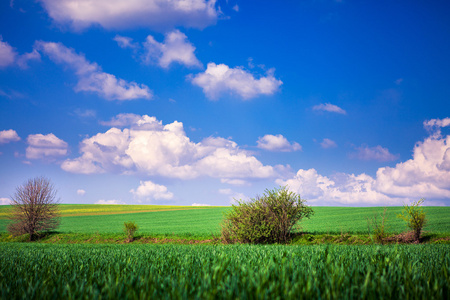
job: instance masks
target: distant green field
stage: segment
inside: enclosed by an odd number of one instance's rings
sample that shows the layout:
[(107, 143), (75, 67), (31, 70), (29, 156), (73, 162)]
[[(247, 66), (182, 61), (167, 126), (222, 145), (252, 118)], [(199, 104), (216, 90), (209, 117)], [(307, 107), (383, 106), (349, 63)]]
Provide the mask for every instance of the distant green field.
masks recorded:
[[(205, 236), (220, 233), (220, 223), (224, 214), (230, 207), (159, 206), (145, 205), (61, 205), (62, 214), (61, 225), (58, 231), (66, 233), (121, 233), (124, 221), (135, 221), (139, 226), (139, 232), (144, 233), (157, 234)], [(380, 215), (383, 211), (383, 207), (313, 207), (315, 214), (310, 219), (303, 220), (300, 224), (303, 231), (315, 234), (337, 234), (344, 233), (367, 234), (367, 218), (371, 218), (376, 214)], [(428, 224), (425, 228), (426, 232), (441, 234), (450, 234), (450, 207), (423, 207), (427, 214)], [(395, 216), (402, 211), (402, 207), (389, 207), (387, 211), (387, 221), (389, 233), (398, 233), (407, 229), (404, 222)], [(0, 209), (0, 232), (5, 232), (7, 223), (6, 215), (8, 207), (3, 205)]]

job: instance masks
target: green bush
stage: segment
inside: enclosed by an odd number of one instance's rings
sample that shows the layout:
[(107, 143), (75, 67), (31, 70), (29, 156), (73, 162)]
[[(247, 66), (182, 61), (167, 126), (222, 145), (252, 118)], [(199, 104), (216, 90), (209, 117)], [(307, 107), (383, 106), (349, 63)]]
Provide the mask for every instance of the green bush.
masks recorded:
[(427, 222), (425, 213), (420, 205), (423, 203), (424, 199), (423, 198), (419, 200), (414, 202), (409, 206), (404, 204), (404, 208), (401, 214), (396, 215), (402, 219), (406, 222), (408, 227), (414, 231), (414, 240), (419, 243), (422, 230), (426, 223)]
[(258, 197), (247, 202), (239, 200), (237, 205), (233, 205), (231, 210), (225, 214), (225, 218), (222, 224), (222, 237), (225, 242), (230, 243), (238, 242), (245, 243), (261, 244), (274, 243), (285, 243), (289, 241), (295, 228), (300, 220), (305, 217), (309, 218), (313, 213), (312, 209), (304, 204), (304, 200), (296, 193), (289, 191), (287, 187), (282, 187), (272, 190), (266, 190), (262, 197)]
[(127, 240), (128, 242), (132, 242), (134, 239), (134, 235), (135, 233), (138, 229), (138, 225), (134, 222), (128, 221), (130, 222), (124, 222), (124, 230), (127, 236)]
[(383, 212), (384, 213), (380, 215), (381, 217), (381, 221), (378, 221), (377, 216), (379, 216), (375, 213), (373, 218), (371, 219), (367, 219), (369, 235), (371, 236), (371, 229), (373, 226), (373, 233), (375, 241), (380, 243), (384, 243), (384, 239), (388, 237), (388, 233), (387, 232), (388, 226), (386, 225), (387, 221), (387, 208), (384, 208)]

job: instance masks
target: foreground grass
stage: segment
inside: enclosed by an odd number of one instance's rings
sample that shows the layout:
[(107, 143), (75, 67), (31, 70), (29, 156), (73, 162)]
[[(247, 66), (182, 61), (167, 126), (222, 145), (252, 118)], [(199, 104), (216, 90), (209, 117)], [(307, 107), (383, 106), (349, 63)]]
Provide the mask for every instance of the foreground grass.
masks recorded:
[(0, 243), (0, 299), (48, 299), (52, 298), (85, 299), (97, 298), (112, 299), (287, 299), (448, 299), (450, 276), (450, 245), (374, 246), (256, 246), (243, 245), (221, 246), (148, 245), (59, 245)]

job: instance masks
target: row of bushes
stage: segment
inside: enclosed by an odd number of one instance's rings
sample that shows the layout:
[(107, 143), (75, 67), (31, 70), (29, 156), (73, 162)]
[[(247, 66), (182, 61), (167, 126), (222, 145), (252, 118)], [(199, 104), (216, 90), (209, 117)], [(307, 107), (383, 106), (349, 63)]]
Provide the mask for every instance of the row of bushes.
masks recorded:
[[(297, 227), (302, 219), (311, 217), (314, 212), (299, 195), (291, 191), (285, 186), (271, 190), (266, 190), (262, 196), (246, 201), (238, 200), (238, 205), (233, 205), (231, 210), (226, 214), (221, 226), (221, 238), (226, 243), (248, 243), (255, 244), (286, 243), (290, 241), (293, 233), (297, 231)], [(28, 234), (31, 241), (37, 233), (56, 229), (59, 225), (59, 213), (58, 202), (55, 189), (48, 179), (41, 177), (27, 181), (23, 186), (18, 187), (12, 201), (13, 210), (11, 216), (12, 221), (7, 229), (14, 235)], [(405, 205), (403, 212), (397, 216), (406, 221), (408, 225), (413, 231), (413, 241), (418, 242), (423, 228), (426, 222), (425, 214), (420, 206), (423, 202), (423, 198), (410, 206)], [(378, 242), (383, 242), (387, 236), (386, 209), (379, 222), (376, 214), (368, 223), (369, 235), (373, 231), (375, 238)], [(135, 232), (139, 229), (135, 222), (124, 222), (124, 228), (128, 242), (133, 241)]]

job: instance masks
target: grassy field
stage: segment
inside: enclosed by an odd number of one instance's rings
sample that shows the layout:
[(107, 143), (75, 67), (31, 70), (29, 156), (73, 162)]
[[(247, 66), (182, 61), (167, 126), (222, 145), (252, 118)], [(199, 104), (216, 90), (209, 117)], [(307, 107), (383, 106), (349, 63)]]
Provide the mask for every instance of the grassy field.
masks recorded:
[[(162, 235), (197, 236), (209, 237), (213, 234), (217, 235), (220, 231), (220, 223), (224, 214), (230, 207), (157, 206), (152, 205), (61, 205), (61, 225), (58, 231), (64, 233), (122, 233), (123, 223), (127, 221), (135, 221), (139, 226), (139, 233)], [(383, 211), (383, 207), (314, 207), (315, 214), (311, 218), (302, 221), (301, 226), (303, 231), (314, 234), (339, 234), (343, 233), (356, 234), (367, 234), (367, 218), (372, 218), (376, 213), (379, 219)], [(450, 235), (450, 207), (424, 207), (428, 221), (425, 231), (430, 233)], [(387, 214), (388, 232), (393, 233), (399, 233), (407, 229), (404, 222), (395, 216), (402, 211), (402, 207), (387, 207)], [(8, 206), (0, 206), (0, 232), (6, 232)]]
[(450, 276), (450, 245), (345, 246), (284, 246), (280, 245), (264, 246), (237, 245), (215, 246), (158, 245), (58, 245), (19, 243), (0, 243), (0, 299), (7, 299), (215, 299), (327, 299), (448, 299)]

